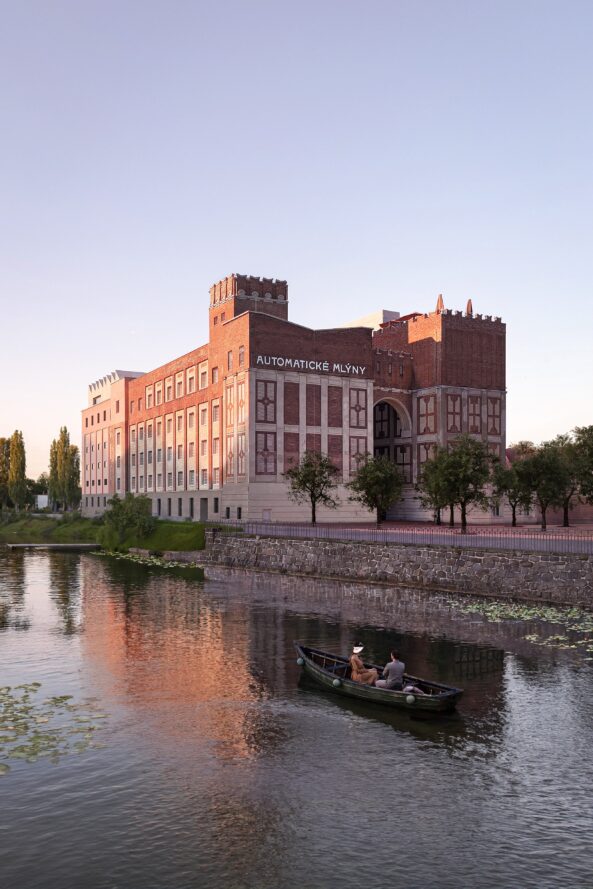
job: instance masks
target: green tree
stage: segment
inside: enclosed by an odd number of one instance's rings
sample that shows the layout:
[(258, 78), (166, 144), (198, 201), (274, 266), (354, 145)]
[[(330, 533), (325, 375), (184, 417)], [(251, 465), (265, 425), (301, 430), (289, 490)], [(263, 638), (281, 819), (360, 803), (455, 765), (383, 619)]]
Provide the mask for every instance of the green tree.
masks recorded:
[(349, 499), (360, 503), (368, 509), (376, 512), (378, 525), (382, 521), (387, 510), (391, 505), (401, 499), (404, 481), (402, 474), (396, 465), (387, 457), (383, 456), (375, 457), (367, 453), (363, 458), (359, 460), (355, 477), (348, 485), (351, 492)]
[(445, 448), (439, 447), (434, 450), (432, 457), (423, 464), (415, 487), (420, 496), (420, 502), (424, 508), (430, 509), (434, 512), (436, 525), (441, 525), (441, 511), (450, 504), (451, 488), (448, 472), (449, 462), (449, 454)]
[(143, 495), (136, 496), (128, 492), (123, 500), (116, 495), (108, 501), (109, 508), (104, 515), (104, 527), (101, 531), (100, 542), (110, 550), (122, 544), (127, 537), (142, 539), (150, 535), (156, 526), (156, 520), (152, 515), (152, 504), (151, 499)]
[(53, 509), (55, 509), (60, 499), (58, 472), (58, 442), (54, 439), (51, 444), (50, 448), (49, 463), (49, 468), (48, 491), (49, 499)]
[(574, 440), (578, 453), (579, 475), (579, 492), (584, 499), (589, 503), (593, 504), (593, 426), (586, 427), (578, 427), (574, 429)]
[(50, 447), (49, 472), (49, 493), (52, 503), (61, 505), (62, 509), (75, 508), (79, 503), (81, 498), (80, 481), (80, 460), (78, 447), (70, 443), (70, 438), (67, 427), (61, 427), (59, 437), (53, 440)]
[[(432, 460), (425, 462), (418, 486), (421, 493), (421, 501), (438, 511), (446, 505), (450, 506), (452, 517), (455, 505), (460, 508), (462, 534), (467, 531), (467, 510), (472, 504), (485, 508), (490, 502), (485, 488), (491, 477), (492, 460), (484, 444), (468, 435), (463, 435), (452, 441), (450, 450), (439, 448)], [(428, 466), (434, 462), (435, 466)]]
[(21, 430), (15, 430), (10, 440), (8, 487), (9, 496), (18, 511), (25, 505), (27, 492), (26, 481), (26, 459), (24, 442)]
[(9, 477), (10, 455), (10, 439), (3, 437), (0, 440), (0, 509), (4, 510), (7, 507), (9, 499)]
[(550, 506), (563, 506), (569, 481), (568, 472), (559, 450), (553, 443), (549, 442), (541, 445), (532, 456), (526, 458), (519, 464), (518, 469), (535, 498), (541, 513), (541, 527), (544, 532), (547, 528), (547, 511)]
[(499, 463), (494, 467), (493, 478), (493, 503), (499, 503), (502, 497), (506, 497), (512, 511), (512, 528), (517, 526), (516, 513), (518, 507), (528, 511), (531, 506), (533, 495), (529, 485), (520, 470), (521, 460), (517, 460), (507, 468)]
[(283, 476), (289, 484), (288, 493), (289, 498), (298, 503), (311, 502), (311, 523), (316, 524), (316, 508), (320, 505), (333, 509), (337, 508), (339, 501), (334, 494), (339, 474), (338, 468), (333, 464), (328, 456), (314, 451), (305, 451), (300, 461), (286, 471)]
[(578, 495), (580, 485), (582, 452), (570, 434), (561, 434), (548, 444), (557, 450), (564, 469), (564, 487), (559, 505), (563, 508), (563, 527), (569, 527), (569, 511), (572, 507), (574, 498)]

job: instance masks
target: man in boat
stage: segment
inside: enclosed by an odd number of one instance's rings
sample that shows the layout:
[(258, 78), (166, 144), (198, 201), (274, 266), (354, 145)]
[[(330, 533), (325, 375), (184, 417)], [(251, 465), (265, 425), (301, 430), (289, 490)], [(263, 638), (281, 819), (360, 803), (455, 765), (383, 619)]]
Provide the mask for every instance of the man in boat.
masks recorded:
[(378, 672), (375, 668), (367, 669), (359, 656), (363, 649), (363, 645), (355, 645), (350, 659), (351, 673), (351, 678), (353, 681), (372, 686), (376, 683), (378, 676)]
[(383, 678), (376, 681), (376, 686), (380, 688), (399, 691), (403, 690), (403, 680), (405, 668), (405, 664), (399, 659), (399, 652), (393, 649), (390, 653), (391, 661), (383, 668)]

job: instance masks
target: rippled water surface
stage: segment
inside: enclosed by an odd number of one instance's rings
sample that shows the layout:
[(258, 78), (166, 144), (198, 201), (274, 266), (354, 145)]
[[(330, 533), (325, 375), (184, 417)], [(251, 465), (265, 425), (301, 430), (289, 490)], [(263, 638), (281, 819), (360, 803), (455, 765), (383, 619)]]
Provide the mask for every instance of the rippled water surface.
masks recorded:
[[(593, 706), (591, 665), (574, 653), (545, 651), (525, 643), (525, 627), (487, 623), (480, 616), (454, 615), (444, 598), (403, 591), (395, 607), (382, 589), (226, 572), (204, 583), (190, 573), (165, 572), (89, 555), (2, 552), (0, 556), (0, 686), (41, 681), (38, 697), (72, 695), (72, 703), (88, 701), (106, 715), (99, 734), (103, 747), (34, 762), (5, 758), (11, 770), (0, 779), (0, 886), (21, 889), (194, 889), (313, 889), (351, 885), (390, 889), (593, 886)], [(466, 688), (458, 714), (428, 721), (350, 702), (300, 683), (292, 642), (296, 639), (345, 654), (354, 640), (363, 640), (368, 660), (385, 661), (390, 647), (398, 644), (410, 671)]]

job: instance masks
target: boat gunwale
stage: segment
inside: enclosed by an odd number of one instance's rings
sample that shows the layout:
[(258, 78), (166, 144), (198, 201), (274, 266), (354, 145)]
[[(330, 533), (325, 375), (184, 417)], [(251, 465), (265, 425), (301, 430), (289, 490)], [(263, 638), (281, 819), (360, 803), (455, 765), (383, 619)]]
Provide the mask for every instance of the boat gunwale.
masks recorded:
[[(352, 689), (358, 692), (356, 697), (362, 697), (380, 703), (394, 703), (398, 702), (406, 706), (406, 695), (403, 690), (380, 688), (364, 685), (351, 679), (336, 676), (336, 674), (319, 664), (312, 658), (308, 656), (308, 652), (333, 660), (337, 664), (347, 666), (349, 662), (348, 658), (341, 655), (335, 655), (325, 651), (307, 646), (295, 640), (294, 644), (297, 651), (303, 658), (311, 670), (328, 681), (327, 685), (333, 684), (334, 679), (339, 678), (341, 685), (345, 684), (347, 689)], [(423, 709), (433, 709), (432, 704), (452, 703), (458, 700), (463, 693), (463, 689), (424, 679), (404, 673), (404, 679), (442, 690), (436, 694), (429, 694), (415, 697), (415, 703), (420, 705)], [(370, 663), (365, 663), (365, 667), (377, 669), (381, 674), (383, 667)], [(385, 694), (394, 697), (384, 699)]]

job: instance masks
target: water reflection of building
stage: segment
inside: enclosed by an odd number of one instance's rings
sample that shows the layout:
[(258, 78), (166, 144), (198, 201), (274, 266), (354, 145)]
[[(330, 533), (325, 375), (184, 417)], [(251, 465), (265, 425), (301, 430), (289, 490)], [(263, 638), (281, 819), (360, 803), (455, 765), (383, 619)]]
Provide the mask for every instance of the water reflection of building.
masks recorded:
[(96, 560), (86, 559), (82, 567), (83, 608), (85, 629), (84, 644), (88, 658), (109, 670), (110, 681), (123, 691), (128, 702), (151, 709), (155, 715), (161, 709), (163, 718), (160, 728), (170, 740), (172, 736), (190, 738), (196, 731), (219, 745), (230, 756), (251, 756), (257, 734), (253, 706), (267, 697), (266, 684), (249, 662), (252, 641), (246, 605), (240, 603), (232, 604), (209, 603), (171, 577), (147, 574), (141, 595), (123, 595), (111, 582), (108, 562), (97, 565)]

